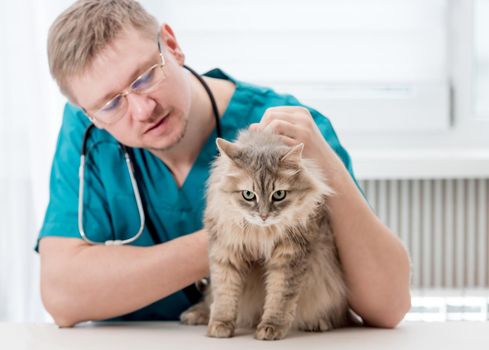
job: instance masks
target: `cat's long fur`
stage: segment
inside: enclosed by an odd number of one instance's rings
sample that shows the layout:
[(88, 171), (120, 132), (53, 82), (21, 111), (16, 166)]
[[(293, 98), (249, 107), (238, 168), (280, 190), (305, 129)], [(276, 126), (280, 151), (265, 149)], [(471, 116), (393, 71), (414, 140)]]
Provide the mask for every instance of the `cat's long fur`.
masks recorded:
[[(333, 192), (314, 163), (302, 157), (302, 144), (292, 148), (284, 145), (278, 136), (264, 131), (242, 131), (234, 144), (218, 139), (221, 156), (216, 159), (208, 184), (205, 226), (209, 236), (209, 258), (211, 274), (211, 290), (202, 302), (192, 307), (181, 315), (182, 322), (189, 324), (208, 324), (208, 335), (215, 337), (228, 337), (233, 335), (235, 327), (257, 327), (256, 339), (282, 339), (291, 327), (311, 331), (323, 331), (345, 325), (349, 318), (346, 288), (329, 222), (327, 202)], [(272, 201), (272, 194), (278, 190), (286, 190), (286, 198), (280, 201)], [(242, 190), (251, 191), (256, 194), (255, 201), (244, 200)], [(260, 213), (267, 219), (261, 218)]]

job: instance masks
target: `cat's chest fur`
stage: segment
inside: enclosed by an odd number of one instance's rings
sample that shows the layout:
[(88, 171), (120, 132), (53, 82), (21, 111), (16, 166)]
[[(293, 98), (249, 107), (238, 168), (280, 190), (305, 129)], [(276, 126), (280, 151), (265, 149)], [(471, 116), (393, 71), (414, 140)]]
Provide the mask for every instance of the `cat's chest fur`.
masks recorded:
[(213, 244), (217, 244), (231, 255), (238, 255), (245, 260), (251, 263), (266, 261), (270, 259), (277, 245), (283, 237), (283, 229), (275, 225), (267, 227), (247, 227), (247, 226), (229, 222), (222, 224), (221, 232), (226, 234), (221, 234), (218, 240)]

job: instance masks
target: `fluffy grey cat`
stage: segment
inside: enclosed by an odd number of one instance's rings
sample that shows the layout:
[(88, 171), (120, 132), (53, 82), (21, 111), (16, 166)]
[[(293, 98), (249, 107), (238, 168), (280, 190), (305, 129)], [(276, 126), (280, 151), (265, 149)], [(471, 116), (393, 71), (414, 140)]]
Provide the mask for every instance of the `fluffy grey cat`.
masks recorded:
[(346, 325), (351, 320), (347, 303), (347, 292), (332, 232), (330, 227), (327, 206), (328, 198), (334, 193), (311, 160), (302, 158), (303, 144), (291, 148), (283, 144), (279, 136), (263, 131), (246, 131), (241, 132), (236, 142), (231, 143), (219, 138), (217, 144), (221, 155), (215, 161), (208, 184), (205, 226), (209, 236), (209, 257), (211, 281), (210, 287), (202, 302), (193, 306), (181, 315), (181, 321), (186, 324), (208, 324), (208, 337), (232, 337), (236, 327), (256, 327), (255, 338), (263, 340), (274, 340), (283, 338), (291, 328), (309, 331), (323, 331)]

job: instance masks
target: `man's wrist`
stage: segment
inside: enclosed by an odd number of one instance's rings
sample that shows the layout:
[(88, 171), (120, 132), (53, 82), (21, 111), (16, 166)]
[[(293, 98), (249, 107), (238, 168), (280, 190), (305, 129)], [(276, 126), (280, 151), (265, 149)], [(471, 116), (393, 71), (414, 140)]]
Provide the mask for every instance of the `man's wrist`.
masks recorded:
[(325, 147), (319, 158), (320, 159), (318, 164), (328, 184), (332, 187), (335, 192), (341, 191), (352, 182), (350, 174), (344, 164), (340, 158), (329, 145), (325, 141)]

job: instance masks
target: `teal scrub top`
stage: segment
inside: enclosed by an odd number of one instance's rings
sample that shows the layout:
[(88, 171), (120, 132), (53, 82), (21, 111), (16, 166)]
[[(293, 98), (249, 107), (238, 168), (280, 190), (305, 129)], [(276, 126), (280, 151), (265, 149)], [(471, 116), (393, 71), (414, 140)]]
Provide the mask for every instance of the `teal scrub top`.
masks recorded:
[[(198, 156), (182, 186), (178, 187), (170, 171), (161, 160), (145, 149), (133, 149), (133, 156), (141, 195), (144, 199), (146, 211), (162, 243), (199, 230), (203, 227), (203, 213), (205, 206), (205, 184), (209, 174), (210, 165), (217, 154), (215, 139), (217, 135), (213, 130)], [(131, 184), (120, 146), (114, 138), (104, 130), (94, 129), (87, 144), (84, 204), (84, 228), (90, 240), (99, 241), (129, 238), (137, 232), (140, 222)], [(77, 224), (80, 152), (83, 134), (90, 122), (81, 110), (67, 103), (65, 110), (52, 167), (50, 182), (50, 200), (38, 240), (47, 236), (73, 237), (81, 239)], [(235, 80), (217, 68), (205, 74), (210, 77), (231, 80), (237, 87), (221, 120), (222, 136), (229, 141), (235, 139), (238, 131), (260, 120), (267, 108), (275, 106), (303, 106), (297, 99), (289, 95), (278, 94), (271, 89), (257, 86)], [(191, 305), (191, 301), (183, 292), (179, 291), (138, 311), (116, 318), (120, 320), (176, 320), (181, 312)], [(342, 160), (354, 179), (349, 155), (342, 146), (329, 120), (314, 109), (308, 107), (323, 136)], [(133, 245), (138, 246), (155, 245), (146, 227), (142, 235)]]

